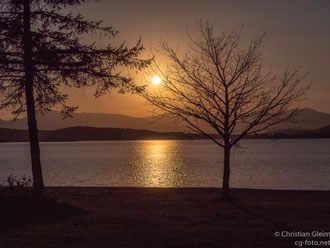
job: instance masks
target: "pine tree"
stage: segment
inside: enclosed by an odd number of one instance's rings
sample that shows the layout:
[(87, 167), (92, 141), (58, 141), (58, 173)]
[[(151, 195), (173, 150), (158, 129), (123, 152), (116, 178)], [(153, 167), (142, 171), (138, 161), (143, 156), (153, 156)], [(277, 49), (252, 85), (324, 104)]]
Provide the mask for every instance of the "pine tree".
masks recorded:
[(100, 33), (107, 39), (112, 39), (119, 33), (111, 27), (104, 27), (100, 21), (94, 21), (86, 20), (81, 14), (64, 13), (66, 9), (83, 3), (87, 0), (4, 0), (0, 5), (0, 109), (11, 109), (12, 113), (16, 118), (25, 112), (28, 120), (33, 181), (34, 190), (40, 193), (44, 191), (44, 186), (40, 156), (36, 115), (45, 113), (59, 106), (63, 115), (67, 116), (77, 108), (66, 105), (68, 95), (62, 90), (62, 86), (79, 88), (95, 86), (97, 96), (116, 88), (122, 93), (128, 92), (139, 92), (144, 89), (135, 85), (132, 77), (120, 74), (120, 69), (125, 68), (140, 70), (150, 65), (150, 60), (138, 59), (143, 49), (140, 39), (134, 47), (129, 48), (123, 44), (115, 47), (110, 44), (104, 48), (98, 48), (93, 44), (85, 44), (83, 37), (89, 33)]

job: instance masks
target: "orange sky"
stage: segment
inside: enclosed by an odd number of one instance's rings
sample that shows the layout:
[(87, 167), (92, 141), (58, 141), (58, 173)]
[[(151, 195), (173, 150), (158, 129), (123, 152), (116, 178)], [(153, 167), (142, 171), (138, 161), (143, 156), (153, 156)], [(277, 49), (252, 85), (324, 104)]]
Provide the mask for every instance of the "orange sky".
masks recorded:
[[(151, 0), (105, 0), (98, 3), (91, 2), (77, 9), (90, 19), (103, 20), (105, 25), (111, 25), (121, 33), (114, 41), (118, 42), (125, 41), (131, 46), (141, 36), (147, 50), (144, 55), (148, 55), (151, 47), (156, 48), (160, 39), (169, 39), (175, 44), (179, 43), (181, 48), (185, 50), (185, 39), (186, 27), (193, 29), (197, 20), (201, 18), (208, 18), (214, 26), (220, 30), (223, 28), (230, 29), (244, 24), (246, 37), (250, 38), (267, 29), (268, 35), (264, 43), (264, 60), (266, 65), (272, 66), (273, 71), (279, 71), (287, 65), (301, 65), (303, 70), (308, 72), (313, 84), (305, 105), (320, 111), (330, 113), (330, 72), (329, 68), (330, 54), (330, 30), (328, 26), (330, 19), (329, 11), (330, 7), (330, 1), (324, 0), (310, 1), (306, 0), (276, 1), (252, 0), (248, 1), (242, 0), (227, 1), (205, 0), (161, 0), (157, 1)], [(124, 114), (134, 116), (147, 116), (151, 114), (140, 97), (129, 95), (120, 95), (116, 93), (95, 100), (89, 89), (79, 90), (69, 89), (70, 98), (69, 105), (79, 105), (79, 112), (91, 112)], [(101, 46), (106, 44), (107, 40), (102, 39), (94, 35), (87, 38)], [(6, 119), (11, 118), (7, 112), (3, 111), (0, 114), (0, 119)]]

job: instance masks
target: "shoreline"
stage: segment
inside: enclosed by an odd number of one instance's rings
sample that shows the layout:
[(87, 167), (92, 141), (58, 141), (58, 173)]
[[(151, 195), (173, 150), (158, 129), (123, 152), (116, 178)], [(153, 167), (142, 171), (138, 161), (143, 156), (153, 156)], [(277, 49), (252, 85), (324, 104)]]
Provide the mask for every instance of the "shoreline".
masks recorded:
[[(148, 141), (199, 141), (210, 140), (210, 142), (212, 142), (210, 139), (206, 138), (197, 138), (195, 139), (124, 139), (102, 140), (55, 140), (43, 141), (39, 141), (39, 143), (64, 143), (95, 142), (121, 142)], [(246, 138), (241, 139), (244, 140), (267, 140), (271, 141), (288, 140), (325, 140), (329, 139), (330, 141), (330, 137), (291, 137), (281, 138), (253, 137), (248, 137)], [(0, 141), (0, 144), (18, 144), (22, 143), (25, 144), (29, 144), (29, 141)]]
[[(53, 190), (60, 189), (64, 189), (62, 190), (69, 189), (93, 189), (97, 190), (100, 189), (104, 190), (111, 189), (116, 189), (121, 190), (119, 189), (137, 190), (141, 189), (141, 190), (145, 189), (154, 190), (152, 189), (159, 190), (192, 190), (196, 190), (196, 189), (216, 191), (216, 190), (221, 192), (222, 187), (154, 187), (132, 186), (126, 186), (128, 187), (122, 186), (45, 186), (45, 189)], [(310, 189), (312, 190), (304, 189), (268, 189), (248, 188), (230, 188), (231, 191), (253, 191), (280, 192), (302, 192), (300, 193), (307, 192), (329, 192), (330, 194), (330, 189), (328, 190), (321, 190), (323, 189), (318, 190)]]

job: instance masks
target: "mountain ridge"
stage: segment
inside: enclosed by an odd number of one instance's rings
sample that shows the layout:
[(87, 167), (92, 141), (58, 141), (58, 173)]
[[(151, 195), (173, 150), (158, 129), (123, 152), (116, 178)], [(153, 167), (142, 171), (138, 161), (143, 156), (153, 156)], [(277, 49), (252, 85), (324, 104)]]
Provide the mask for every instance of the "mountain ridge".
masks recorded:
[[(180, 132), (158, 132), (146, 130), (142, 130), (121, 128), (100, 128), (79, 126), (77, 127), (73, 127), (56, 130), (43, 130), (39, 131), (39, 140), (42, 142), (55, 142), (90, 141), (105, 141), (128, 140), (176, 140), (207, 139), (207, 137), (200, 135), (188, 134)], [(301, 131), (297, 130), (294, 133), (291, 129), (290, 132), (282, 131), (274, 132), (258, 135), (247, 136), (246, 139), (265, 139), (269, 138), (274, 139), (280, 139), (287, 138), (291, 139), (302, 138), (330, 138), (330, 125), (318, 129)], [(0, 142), (28, 142), (29, 140), (27, 130), (17, 129), (12, 129), (0, 128)], [(220, 135), (213, 134), (212, 137), (219, 139)]]
[[(52, 111), (47, 114), (42, 116), (38, 116), (38, 124), (39, 130), (55, 130), (78, 126), (83, 126), (105, 128), (111, 127), (116, 128), (123, 128), (138, 129), (162, 132), (181, 132), (186, 130), (186, 126), (183, 122), (176, 120), (163, 118), (158, 120), (154, 117), (135, 117), (118, 114), (94, 113), (73, 113), (73, 118), (67, 118), (63, 120), (59, 112)], [(299, 117), (303, 122), (297, 124), (287, 123), (281, 124), (276, 127), (276, 130), (294, 129), (297, 130), (310, 130), (319, 128), (330, 125), (330, 114), (320, 112), (310, 108), (304, 108)], [(19, 129), (27, 129), (27, 124), (26, 117), (13, 122), (0, 119), (0, 128)]]
[[(79, 126), (77, 127), (72, 127), (56, 130), (39, 130), (39, 142), (51, 142), (74, 141), (99, 141), (122, 140), (177, 140), (190, 139), (194, 138), (194, 135), (177, 132), (164, 132), (164, 133), (146, 130), (142, 130), (122, 128), (100, 128)], [(14, 129), (0, 128), (0, 142), (29, 142), (28, 132), (27, 130), (19, 129)]]

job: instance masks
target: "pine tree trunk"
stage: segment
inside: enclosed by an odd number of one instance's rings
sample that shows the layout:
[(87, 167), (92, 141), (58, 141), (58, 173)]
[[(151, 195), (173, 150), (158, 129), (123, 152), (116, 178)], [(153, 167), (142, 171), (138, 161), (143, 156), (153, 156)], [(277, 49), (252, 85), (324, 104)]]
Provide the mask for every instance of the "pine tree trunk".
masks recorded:
[(40, 150), (39, 145), (37, 123), (36, 118), (35, 107), (33, 78), (32, 50), (32, 40), (30, 23), (31, 21), (30, 0), (24, 0), (24, 35), (23, 39), (24, 45), (24, 58), (25, 80), (25, 91), (27, 112), (28, 126), (30, 146), (30, 150), (32, 166), (33, 182), (33, 187), (36, 193), (41, 193), (44, 191), (44, 186), (42, 172), (40, 157)]
[(230, 180), (230, 150), (229, 146), (225, 146), (224, 149), (224, 163), (223, 180), (222, 193), (222, 197), (224, 200), (228, 200), (230, 197), (229, 178)]

